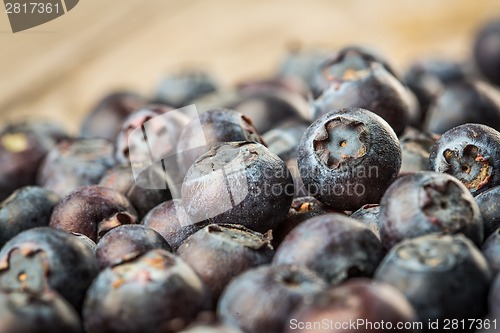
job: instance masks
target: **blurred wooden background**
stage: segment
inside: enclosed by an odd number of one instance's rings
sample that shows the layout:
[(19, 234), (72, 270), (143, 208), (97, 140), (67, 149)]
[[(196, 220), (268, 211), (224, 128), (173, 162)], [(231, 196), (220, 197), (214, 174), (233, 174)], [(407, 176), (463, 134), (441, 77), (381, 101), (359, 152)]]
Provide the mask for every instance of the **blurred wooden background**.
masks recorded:
[(66, 125), (71, 132), (76, 132), (83, 117), (99, 98), (110, 90), (125, 88), (132, 89), (149, 96), (165, 73), (180, 66), (201, 65), (212, 71), (224, 86), (243, 80), (271, 74), (291, 43), (332, 48), (358, 43), (376, 47), (401, 70), (412, 60), (425, 56), (446, 57), (459, 60), (469, 57), (473, 35), (482, 22), (500, 14), (500, 0), (390, 0), (382, 1), (360, 0), (329, 0), (309, 1), (283, 0), (221, 1), (185, 0), (81, 0), (77, 7), (58, 19), (28, 31), (12, 34), (5, 13), (0, 13), (0, 123), (32, 115), (51, 117)]

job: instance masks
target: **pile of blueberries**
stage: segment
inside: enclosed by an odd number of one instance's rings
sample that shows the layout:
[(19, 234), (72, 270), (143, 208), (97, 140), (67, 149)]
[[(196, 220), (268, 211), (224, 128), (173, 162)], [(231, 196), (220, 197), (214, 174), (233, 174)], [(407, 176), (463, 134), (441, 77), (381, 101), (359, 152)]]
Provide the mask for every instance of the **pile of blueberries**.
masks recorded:
[[(463, 63), (433, 59), (416, 62), (401, 76), (386, 59), (370, 49), (353, 45), (330, 53), (322, 50), (295, 50), (286, 58), (275, 76), (222, 89), (211, 76), (200, 70), (188, 70), (166, 76), (152, 99), (130, 92), (115, 92), (103, 98), (87, 116), (75, 138), (50, 121), (32, 120), (6, 125), (0, 132), (0, 300), (0, 333), (73, 332), (102, 333), (169, 333), (416, 332), (453, 330), (475, 332), (500, 331), (500, 206), (500, 20), (486, 24), (475, 37), (472, 60)], [(160, 147), (168, 161), (147, 166), (134, 159), (132, 133), (140, 129), (153, 152)], [(151, 179), (163, 179), (165, 187), (141, 186), (137, 167)], [(195, 119), (182, 112), (184, 106), (195, 104), (199, 114)], [(153, 121), (167, 115), (168, 122)]]

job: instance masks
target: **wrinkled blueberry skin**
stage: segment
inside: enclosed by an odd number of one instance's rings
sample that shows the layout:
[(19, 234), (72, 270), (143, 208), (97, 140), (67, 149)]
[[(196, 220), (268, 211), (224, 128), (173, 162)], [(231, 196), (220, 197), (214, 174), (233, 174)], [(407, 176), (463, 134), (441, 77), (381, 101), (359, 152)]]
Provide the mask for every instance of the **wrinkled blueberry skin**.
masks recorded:
[(474, 196), (479, 194), (492, 187), (500, 185), (500, 133), (492, 128), (481, 124), (465, 124), (453, 128), (443, 134), (436, 142), (431, 151), (429, 158), (429, 169), (433, 171), (450, 174), (462, 182)]
[(210, 224), (208, 221), (202, 221), (197, 223), (193, 223), (186, 212), (181, 199), (174, 199), (173, 200), (169, 200), (153, 208), (144, 218), (141, 223), (145, 226), (154, 230), (164, 237), (175, 253), (184, 240), (197, 231)]
[(124, 263), (104, 269), (93, 282), (86, 296), (83, 314), (85, 328), (88, 333), (134, 332), (169, 333), (177, 332), (194, 319), (197, 314), (206, 307), (208, 295), (202, 282), (193, 270), (180, 258), (164, 250), (157, 249)]
[(216, 300), (230, 281), (236, 276), (253, 267), (271, 262), (274, 251), (271, 245), (271, 234), (264, 235), (250, 230), (239, 225), (220, 225), (212, 224), (198, 231), (189, 237), (178, 249), (177, 254), (194, 269), (211, 292)]
[(326, 283), (312, 272), (301, 266), (281, 265), (279, 266), (264, 266), (250, 270), (235, 278), (224, 291), (218, 305), (218, 314), (222, 322), (230, 326), (236, 327), (247, 333), (281, 333), (287, 325), (288, 316), (305, 298), (310, 297), (326, 289)]
[(380, 238), (380, 205), (376, 204), (368, 204), (363, 206), (359, 209), (354, 212), (350, 215), (350, 218), (354, 219), (361, 223), (365, 225), (376, 235), (379, 240)]
[(413, 129), (407, 128), (404, 135), (399, 138), (402, 151), (402, 163), (400, 173), (407, 173), (423, 171), (427, 171), (429, 167), (429, 160), (430, 152), (436, 141), (438, 136)]
[(278, 248), (278, 247), (289, 233), (296, 227), (305, 221), (313, 217), (329, 213), (341, 213), (340, 211), (336, 211), (330, 207), (322, 203), (313, 197), (309, 196), (301, 197), (294, 198), (286, 218), (279, 226), (277, 229), (273, 230), (273, 235), (272, 243), (274, 248)]
[(38, 173), (37, 184), (55, 192), (60, 196), (63, 197), (78, 187), (83, 186), (97, 184), (107, 170), (114, 166), (115, 162), (113, 155), (113, 143), (102, 139), (68, 139), (61, 142), (49, 151), (41, 165)]
[(98, 265), (93, 252), (86, 244), (77, 237), (65, 232), (48, 227), (39, 227), (22, 232), (5, 244), (0, 253), (0, 289), (7, 290), (28, 291), (37, 293), (54, 290), (67, 300), (78, 312), (81, 308), (86, 290), (98, 272)]
[(72, 307), (62, 298), (55, 292), (34, 293), (26, 292), (14, 292), (0, 291), (0, 333), (41, 333), (54, 332), (77, 333), (83, 333), (78, 315)]
[[(144, 136), (129, 136), (133, 131), (140, 128), (147, 136), (147, 141), (149, 148), (156, 156), (160, 153), (162, 156), (168, 156), (175, 153), (176, 146), (182, 130), (189, 122), (189, 117), (180, 110), (175, 110), (168, 106), (159, 104), (148, 105), (141, 109), (129, 115), (122, 124), (121, 129), (115, 141), (115, 156), (116, 160), (119, 164), (130, 165), (130, 150), (133, 145), (140, 149), (144, 147), (145, 143)], [(138, 161), (136, 156), (135, 164), (143, 161)], [(145, 163), (149, 164), (152, 162), (148, 159)], [(159, 116), (168, 114), (167, 118)]]
[(35, 227), (48, 226), (53, 209), (59, 201), (59, 197), (54, 193), (41, 187), (31, 186), (27, 186), (17, 190), (0, 204), (0, 248), (10, 239), (21, 232)]
[(228, 107), (242, 113), (250, 119), (259, 133), (264, 133), (274, 128), (285, 121), (294, 120), (300, 120), (305, 118), (309, 113), (309, 106), (305, 98), (298, 94), (294, 93), (282, 88), (277, 88), (269, 87), (268, 89), (256, 90), (249, 89), (239, 91), (239, 96), (238, 100), (229, 104)]
[(302, 265), (315, 272), (331, 285), (335, 284), (352, 277), (364, 276), (371, 277), (384, 256), (385, 252), (380, 242), (371, 230), (359, 222), (339, 214), (326, 214), (309, 219), (291, 231), (278, 248), (273, 259), (273, 265), (288, 264), (295, 264)]
[(186, 211), (193, 222), (206, 221), (217, 224), (222, 223), (231, 224), (235, 222), (255, 231), (264, 232), (277, 227), (284, 219), (289, 209), (294, 193), (293, 180), (285, 163), (261, 144), (249, 142), (233, 142), (223, 144), (211, 149), (197, 160), (189, 170), (182, 185), (182, 200)]
[(490, 234), (489, 236), (482, 245), (481, 250), (484, 256), (488, 262), (490, 268), (495, 275), (500, 272), (500, 229), (497, 230)]
[(202, 70), (194, 69), (187, 69), (176, 73), (171, 73), (166, 76), (159, 85), (156, 92), (155, 101), (171, 106), (175, 108), (180, 108), (192, 104), (193, 100), (207, 94), (214, 92), (218, 89), (218, 85), (215, 79), (210, 75)]
[(334, 54), (324, 58), (323, 61), (314, 68), (312, 83), (312, 91), (315, 98), (319, 97), (332, 83), (342, 78), (344, 71), (351, 69), (356, 70), (368, 69), (372, 64), (376, 63), (380, 64), (383, 68), (393, 76), (397, 78), (397, 75), (386, 59), (374, 50), (365, 47), (353, 45), (343, 48)]
[(481, 212), (483, 218), (484, 232), (485, 238), (487, 237), (500, 227), (500, 186), (495, 186), (495, 187), (485, 191), (475, 197), (477, 203)]
[(474, 59), (477, 66), (481, 72), (488, 80), (497, 85), (500, 85), (500, 20), (497, 19), (484, 25), (477, 34), (475, 39), (473, 51)]
[(477, 123), (486, 125), (494, 128), (500, 131), (500, 92), (485, 82), (477, 81), (459, 81), (446, 85), (445, 89), (439, 96), (430, 106), (425, 121), (424, 128), (427, 132), (441, 134), (457, 126), (467, 123)]
[(177, 143), (177, 159), (180, 168), (185, 174), (197, 158), (198, 158), (212, 148), (224, 142), (241, 141), (257, 142), (263, 144), (262, 138), (253, 125), (251, 120), (247, 117), (240, 113), (229, 109), (211, 109), (201, 114), (198, 119), (193, 119), (182, 132)]
[(343, 210), (355, 210), (366, 204), (374, 204), (379, 203), (380, 199), (387, 188), (396, 177), (399, 172), (401, 164), (401, 149), (396, 135), (389, 125), (381, 118), (372, 112), (362, 109), (340, 109), (329, 113), (316, 120), (307, 130), (302, 138), (298, 153), (298, 164), (301, 177), (306, 188), (312, 196), (336, 209)]
[[(126, 196), (127, 198), (136, 210), (139, 218), (143, 218), (148, 212), (156, 206), (172, 198), (171, 194), (169, 189), (150, 189), (142, 187), (134, 178), (132, 169), (126, 165), (120, 165), (109, 169), (100, 181), (99, 185), (110, 188)], [(148, 172), (156, 173), (160, 177), (164, 177), (162, 168), (156, 167), (148, 169)]]
[(111, 230), (100, 239), (95, 250), (95, 255), (101, 269), (109, 266), (113, 266), (144, 254), (150, 250), (161, 249), (171, 252), (171, 248), (164, 238), (154, 230), (141, 225), (121, 225)]
[(73, 232), (82, 234), (94, 241), (98, 240), (107, 232), (115, 227), (124, 224), (135, 224), (137, 221), (137, 213), (125, 196), (109, 188), (95, 185), (80, 187), (63, 198), (56, 206), (53, 211), (50, 221), (50, 226), (54, 228), (61, 229), (68, 232)]
[(4, 200), (15, 190), (23, 186), (32, 185), (36, 184), (36, 178), (38, 169), (44, 158), (50, 149), (54, 147), (58, 141), (67, 137), (64, 131), (54, 124), (40, 121), (26, 121), (28, 122), (13, 123), (1, 129), (0, 134), (0, 200)]
[(111, 93), (105, 96), (97, 103), (84, 120), (81, 128), (80, 133), (83, 138), (102, 138), (113, 142), (120, 131), (122, 124), (127, 117), (135, 111), (145, 106), (147, 102), (144, 98), (132, 92), (121, 91)]
[(382, 198), (380, 205), (380, 234), (383, 245), (388, 249), (404, 239), (417, 237), (432, 233), (449, 234), (462, 233), (473, 241), (479, 247), (483, 240), (483, 224), (481, 214), (478, 206), (474, 199), (465, 186), (456, 179), (446, 174), (441, 174), (433, 172), (422, 172), (403, 176), (391, 185)]
[(416, 310), (420, 321), (426, 322), (432, 320), (450, 318), (459, 319), (478, 319), (485, 315), (488, 292), (492, 276), (486, 260), (470, 240), (462, 235), (439, 235), (433, 234), (403, 241), (392, 248), (380, 265), (375, 274), (375, 279), (393, 285), (404, 294)]
[(357, 278), (348, 281), (325, 292), (319, 294), (310, 300), (306, 300), (290, 317), (290, 324), (284, 332), (289, 333), (295, 332), (308, 333), (315, 333), (320, 331), (313, 328), (295, 328), (291, 320), (296, 320), (295, 323), (311, 323), (326, 320), (337, 323), (346, 321), (346, 318), (355, 322), (359, 320), (375, 323), (386, 322), (386, 327), (392, 324), (393, 329), (385, 330), (367, 326), (363, 328), (354, 329), (344, 328), (337, 328), (333, 325), (328, 331), (334, 333), (357, 332), (362, 331), (366, 333), (387, 332), (418, 332), (417, 330), (403, 329), (395, 329), (399, 323), (409, 323), (417, 321), (416, 312), (412, 306), (400, 291), (388, 284), (364, 278)]

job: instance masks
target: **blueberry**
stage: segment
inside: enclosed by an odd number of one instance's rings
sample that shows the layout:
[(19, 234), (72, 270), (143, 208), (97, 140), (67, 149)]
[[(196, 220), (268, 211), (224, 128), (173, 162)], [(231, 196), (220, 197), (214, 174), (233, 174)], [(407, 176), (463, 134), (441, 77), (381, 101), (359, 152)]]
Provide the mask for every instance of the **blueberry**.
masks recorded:
[(51, 123), (40, 121), (25, 121), (27, 122), (12, 123), (0, 130), (0, 200), (4, 200), (15, 190), (23, 186), (32, 185), (36, 184), (37, 171), (48, 151), (56, 145), (56, 143), (65, 138), (66, 134), (58, 126)]
[(113, 229), (104, 235), (98, 242), (95, 252), (96, 258), (101, 269), (110, 266), (114, 266), (123, 262), (142, 255), (151, 250), (156, 249), (163, 249), (171, 252), (171, 248), (164, 238), (154, 230), (141, 225), (122, 225)]
[(302, 265), (314, 271), (330, 284), (335, 284), (352, 277), (365, 276), (371, 277), (385, 253), (380, 242), (370, 229), (358, 222), (343, 215), (337, 214), (325, 214), (310, 219), (304, 222), (290, 232), (276, 251), (273, 261), (274, 265), (287, 264), (297, 264)]
[(208, 295), (202, 282), (193, 270), (178, 257), (164, 250), (157, 249), (113, 267), (109, 267), (101, 271), (90, 287), (86, 296), (83, 313), (84, 323), (87, 333), (122, 332), (129, 332), (172, 333), (180, 330), (193, 319), (202, 310), (206, 307)]
[(222, 295), (218, 305), (218, 314), (222, 321), (228, 325), (236, 327), (247, 333), (281, 333), (287, 324), (288, 315), (306, 298), (310, 297), (326, 289), (325, 283), (313, 273), (300, 266), (281, 265), (279, 266), (264, 266), (247, 271), (233, 280), (226, 289)]
[(7, 290), (40, 293), (50, 290), (54, 290), (67, 300), (76, 310), (80, 310), (86, 290), (98, 271), (98, 265), (93, 252), (86, 244), (76, 237), (68, 233), (48, 227), (39, 227), (22, 232), (5, 244), (0, 253), (0, 289)]
[(198, 274), (210, 291), (216, 300), (219, 296), (228, 283), (236, 276), (253, 267), (271, 262), (274, 251), (271, 245), (271, 234), (263, 235), (238, 225), (212, 224), (198, 231), (189, 237), (179, 248), (177, 252), (179, 256), (187, 262)]
[(461, 181), (469, 190), (474, 196), (494, 186), (500, 185), (500, 133), (492, 128), (479, 124), (465, 124), (453, 128), (443, 134), (436, 142), (431, 151), (429, 159), (429, 169), (438, 172), (450, 174)]
[(306, 188), (313, 197), (337, 209), (344, 210), (355, 210), (366, 204), (373, 204), (378, 203), (386, 189), (396, 177), (400, 169), (401, 163), (401, 149), (394, 132), (384, 120), (372, 112), (362, 109), (339, 109), (326, 114), (314, 122), (306, 131), (301, 141), (298, 160), (300, 174)]
[(189, 170), (182, 186), (182, 199), (186, 212), (194, 222), (208, 220), (212, 223), (224, 223), (231, 224), (235, 222), (258, 232), (265, 232), (276, 227), (283, 221), (290, 206), (293, 195), (293, 180), (284, 162), (266, 148), (263, 144), (248, 142), (232, 142), (222, 144), (210, 150), (195, 161)]
[[(154, 189), (146, 188), (141, 186), (141, 180), (135, 180), (132, 169), (127, 165), (118, 165), (108, 170), (100, 181), (99, 185), (110, 188), (126, 196), (127, 198), (136, 210), (139, 218), (143, 218), (151, 209), (167, 200), (171, 199), (172, 195), (169, 189)], [(155, 166), (147, 170), (149, 176), (152, 172), (154, 175), (154, 179), (164, 177), (164, 171), (159, 167)]]
[(380, 205), (376, 204), (368, 204), (363, 206), (356, 211), (351, 214), (350, 218), (357, 220), (365, 225), (376, 235), (379, 240), (380, 238)]
[(500, 207), (499, 203), (500, 193), (500, 186), (496, 186), (492, 188), (483, 192), (475, 197), (477, 203), (481, 212), (483, 218), (484, 232), (485, 237), (487, 237), (492, 233), (498, 228), (500, 227)]
[(17, 190), (0, 204), (0, 248), (10, 239), (21, 232), (35, 227), (48, 226), (53, 209), (59, 201), (59, 197), (54, 193), (48, 190), (34, 186), (27, 186)]
[(493, 87), (484, 82), (465, 80), (451, 83), (447, 85), (442, 93), (431, 104), (425, 119), (424, 128), (428, 132), (441, 134), (457, 126), (467, 123), (477, 123), (486, 125), (494, 128), (500, 131), (500, 93)]
[(62, 298), (57, 293), (48, 291), (41, 293), (0, 291), (0, 333), (41, 333), (54, 332), (77, 333), (83, 333), (78, 315), (72, 307)]
[(263, 138), (264, 141), (269, 150), (286, 162), (287, 162), (291, 159), (296, 158), (298, 153), (298, 146), (303, 135), (309, 125), (307, 122), (299, 121), (291, 121), (264, 133)]
[(401, 177), (391, 185), (382, 198), (380, 206), (380, 233), (382, 242), (387, 249), (406, 238), (413, 238), (431, 233), (452, 234), (462, 233), (473, 241), (478, 247), (483, 241), (483, 229), (482, 218), (478, 206), (463, 184), (449, 175), (432, 172), (422, 172)]
[(194, 233), (210, 223), (206, 221), (202, 221), (197, 223), (192, 223), (185, 210), (181, 199), (174, 199), (173, 200), (169, 200), (153, 208), (144, 218), (141, 223), (146, 226), (154, 230), (164, 237), (173, 250), (176, 251), (185, 239)]
[(263, 143), (262, 139), (249, 118), (238, 112), (227, 109), (211, 109), (201, 114), (198, 118), (191, 121), (182, 132), (178, 140), (177, 147), (178, 152), (177, 157), (179, 166), (184, 173), (186, 172), (196, 159), (212, 148), (224, 142), (241, 141), (245, 141)]
[(489, 265), (492, 271), (496, 276), (500, 271), (500, 229), (497, 230), (490, 234), (489, 236), (482, 245), (481, 250)]
[(99, 138), (106, 139), (110, 141), (114, 141), (120, 130), (122, 123), (130, 114), (146, 105), (146, 100), (142, 97), (135, 93), (126, 91), (116, 91), (105, 96), (96, 104), (83, 121), (80, 131), (82, 138)]
[[(306, 301), (294, 311), (290, 317), (289, 324), (284, 331), (285, 333), (300, 332), (304, 333), (329, 332), (333, 333), (361, 331), (366, 333), (385, 332), (418, 332), (418, 329), (412, 329), (418, 324), (415, 310), (405, 297), (400, 291), (388, 284), (364, 278), (356, 278), (328, 290)], [(345, 323), (349, 324), (351, 321), (357, 324), (356, 329), (345, 327)], [(408, 328), (399, 328), (398, 324)], [(386, 328), (375, 327), (375, 324)]]
[(474, 43), (473, 52), (476, 64), (483, 75), (494, 84), (500, 85), (500, 20), (496, 19), (484, 24), (477, 33)]
[(60, 196), (63, 197), (80, 186), (97, 184), (107, 170), (115, 164), (113, 144), (106, 140), (100, 139), (69, 139), (60, 142), (57, 146), (53, 147), (46, 156), (38, 172), (37, 184), (55, 192)]
[(312, 106), (313, 116), (317, 119), (335, 109), (346, 108), (364, 108), (377, 114), (387, 121), (398, 135), (402, 134), (407, 125), (410, 111), (412, 107), (412, 99), (407, 90), (400, 81), (379, 62), (368, 60), (355, 52), (350, 51), (344, 54), (340, 52), (338, 58), (321, 70), (323, 79), (327, 82), (322, 93), (318, 95)]
[(400, 143), (402, 150), (402, 163), (400, 172), (403, 173), (423, 171), (427, 171), (429, 166), (429, 160), (430, 152), (438, 136), (408, 128), (404, 135), (400, 139)]
[(95, 185), (79, 187), (62, 199), (54, 209), (50, 221), (50, 226), (70, 232), (80, 233), (95, 241), (102, 237), (105, 233), (117, 226), (124, 224), (135, 224), (137, 221), (137, 213), (128, 200), (121, 194), (111, 189), (104, 187)]
[(279, 226), (277, 229), (273, 230), (273, 234), (272, 245), (276, 248), (280, 245), (285, 238), (293, 229), (307, 220), (313, 217), (329, 213), (341, 213), (322, 203), (313, 197), (306, 196), (304, 197), (298, 197), (294, 198), (286, 218)]
[(500, 314), (500, 274), (497, 274), (493, 281), (489, 294), (489, 299), (488, 299), (490, 315), (491, 316), (495, 319), (499, 318)]
[(425, 323), (429, 320), (458, 319), (478, 319), (485, 315), (488, 291), (492, 275), (485, 259), (471, 241), (462, 235), (437, 235), (433, 234), (406, 240), (393, 247), (380, 265), (375, 274), (375, 279), (393, 285), (405, 295), (416, 310), (420, 321)]
[(161, 81), (157, 89), (155, 97), (155, 101), (171, 106), (175, 108), (180, 108), (192, 104), (193, 100), (207, 94), (214, 92), (218, 89), (218, 85), (215, 79), (210, 75), (202, 70), (194, 68), (190, 68), (181, 71), (170, 73)]

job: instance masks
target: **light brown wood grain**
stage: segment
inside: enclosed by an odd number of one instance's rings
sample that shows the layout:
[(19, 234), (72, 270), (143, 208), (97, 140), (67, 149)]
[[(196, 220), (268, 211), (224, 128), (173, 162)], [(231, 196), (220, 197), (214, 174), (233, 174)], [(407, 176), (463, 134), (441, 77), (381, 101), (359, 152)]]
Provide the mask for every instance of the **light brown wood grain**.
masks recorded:
[(401, 70), (414, 59), (426, 56), (447, 57), (460, 60), (469, 56), (473, 35), (480, 24), (489, 18), (500, 15), (500, 2), (496, 0), (456, 1), (449, 0), (327, 1), (274, 1), (256, 0), (252, 1), (138, 0), (82, 0), (76, 8), (58, 19), (28, 31), (11, 34), (5, 13), (0, 13), (0, 123), (32, 115), (50, 117), (64, 124), (72, 133), (77, 133), (79, 125), (85, 114), (99, 98), (110, 90), (128, 88), (150, 96), (164, 73), (182, 66), (197, 65), (205, 67), (216, 75), (224, 86), (244, 79), (272, 74), (289, 44), (294, 41), (306, 46), (322, 46), (334, 49), (349, 44), (365, 44), (376, 47)]

